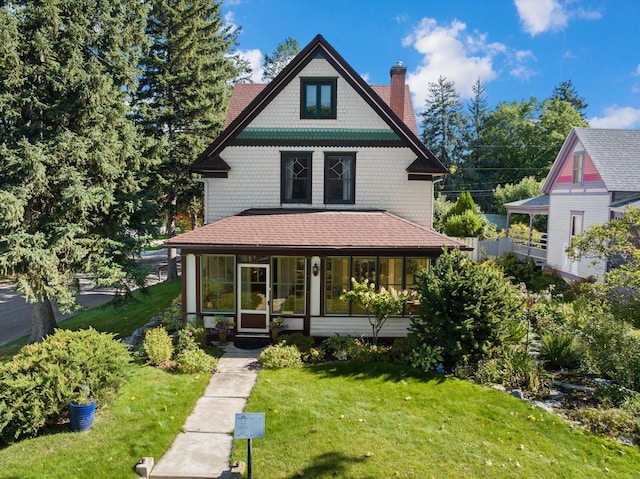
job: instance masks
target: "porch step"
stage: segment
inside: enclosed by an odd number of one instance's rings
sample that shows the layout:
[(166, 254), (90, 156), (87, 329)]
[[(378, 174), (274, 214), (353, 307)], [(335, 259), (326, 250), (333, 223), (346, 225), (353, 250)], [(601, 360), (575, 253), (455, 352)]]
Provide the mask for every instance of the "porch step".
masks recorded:
[(234, 345), (239, 348), (244, 349), (249, 349), (260, 348), (268, 345), (272, 342), (269, 333), (236, 333), (234, 339)]

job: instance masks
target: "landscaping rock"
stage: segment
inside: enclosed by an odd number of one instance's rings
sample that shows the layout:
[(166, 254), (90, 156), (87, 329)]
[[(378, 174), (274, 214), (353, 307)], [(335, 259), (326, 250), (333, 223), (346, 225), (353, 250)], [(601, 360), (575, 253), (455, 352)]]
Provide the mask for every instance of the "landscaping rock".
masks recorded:
[(511, 395), (512, 395), (519, 399), (524, 400), (525, 398), (523, 393), (522, 390), (518, 389), (515, 389), (511, 391)]

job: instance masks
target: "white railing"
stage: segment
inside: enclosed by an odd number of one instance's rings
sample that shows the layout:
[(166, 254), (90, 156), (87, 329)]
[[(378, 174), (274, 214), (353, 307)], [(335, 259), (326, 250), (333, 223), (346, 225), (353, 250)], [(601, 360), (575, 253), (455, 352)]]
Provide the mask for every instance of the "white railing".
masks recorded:
[(507, 235), (512, 239), (514, 253), (530, 257), (541, 260), (546, 260), (547, 252), (547, 244), (548, 238), (547, 233), (543, 233), (535, 231), (530, 231), (519, 228), (517, 229), (510, 228)]

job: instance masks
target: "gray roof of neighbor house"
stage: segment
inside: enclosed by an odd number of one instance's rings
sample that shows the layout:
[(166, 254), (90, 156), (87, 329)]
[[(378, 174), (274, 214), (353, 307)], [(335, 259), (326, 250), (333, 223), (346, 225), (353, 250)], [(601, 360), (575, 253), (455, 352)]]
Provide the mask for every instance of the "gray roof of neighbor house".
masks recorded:
[[(603, 181), (608, 191), (640, 191), (640, 130), (603, 129), (593, 128), (573, 127), (559, 153), (557, 158), (564, 157), (566, 149), (572, 146), (574, 135), (581, 143)], [(542, 191), (548, 193), (560, 166), (556, 160), (543, 186)]]

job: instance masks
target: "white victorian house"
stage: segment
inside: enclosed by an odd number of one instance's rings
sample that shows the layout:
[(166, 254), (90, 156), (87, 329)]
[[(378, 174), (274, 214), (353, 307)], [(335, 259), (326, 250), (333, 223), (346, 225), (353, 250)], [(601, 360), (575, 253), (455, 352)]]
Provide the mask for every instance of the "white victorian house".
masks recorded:
[[(432, 230), (433, 184), (444, 177), (446, 169), (420, 141), (409, 90), (405, 83), (405, 68), (400, 65), (391, 67), (391, 85), (369, 86), (321, 35), (316, 36), (271, 83), (265, 85), (235, 84), (224, 129), (219, 137), (195, 160), (191, 170), (201, 175), (205, 184), (205, 226), (167, 240), (166, 245), (182, 249), (183, 311), (188, 318), (203, 318), (208, 327), (217, 316), (226, 316), (234, 325), (236, 336), (262, 336), (268, 334), (270, 321), (283, 320), (290, 330), (321, 338), (339, 334), (366, 335), (372, 331), (365, 315), (338, 299), (343, 290), (350, 287), (350, 278), (366, 278), (382, 286), (400, 289), (412, 287), (414, 273), (442, 253), (443, 248), (466, 246)], [(388, 321), (380, 337), (405, 336), (409, 323), (408, 315)]]

